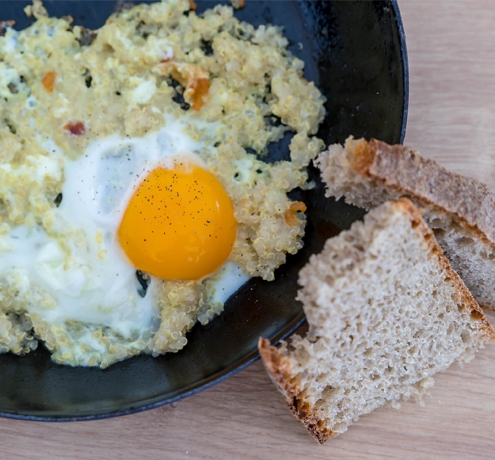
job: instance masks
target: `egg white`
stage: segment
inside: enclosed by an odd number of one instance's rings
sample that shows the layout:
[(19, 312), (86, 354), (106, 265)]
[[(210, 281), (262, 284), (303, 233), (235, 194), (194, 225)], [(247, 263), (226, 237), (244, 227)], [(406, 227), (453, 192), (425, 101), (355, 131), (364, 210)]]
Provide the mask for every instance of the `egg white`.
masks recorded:
[[(124, 254), (117, 237), (117, 230), (128, 203), (138, 185), (150, 172), (158, 167), (172, 168), (175, 161), (187, 161), (206, 167), (196, 154), (203, 146), (183, 133), (183, 123), (169, 120), (167, 125), (158, 131), (139, 138), (130, 138), (117, 135), (92, 141), (82, 156), (76, 160), (67, 160), (53, 142), (45, 142), (44, 147), (63, 162), (65, 178), (60, 206), (53, 210), (53, 222), (48, 232), (39, 227), (18, 226), (3, 239), (4, 252), (0, 262), (0, 271), (7, 272), (15, 270), (24, 276), (29, 288), (41, 288), (54, 300), (48, 304), (32, 305), (27, 306), (27, 314), (34, 314), (50, 325), (62, 325), (68, 321), (76, 321), (86, 325), (110, 328), (124, 340), (154, 333), (159, 325), (158, 297), (161, 281), (152, 276), (144, 298), (139, 293), (141, 287), (136, 277), (136, 270)], [(211, 278), (210, 302), (222, 304), (250, 278), (234, 263), (229, 261)], [(80, 358), (84, 343), (96, 351), (102, 346), (88, 332), (79, 337), (77, 345), (67, 344), (67, 351)]]

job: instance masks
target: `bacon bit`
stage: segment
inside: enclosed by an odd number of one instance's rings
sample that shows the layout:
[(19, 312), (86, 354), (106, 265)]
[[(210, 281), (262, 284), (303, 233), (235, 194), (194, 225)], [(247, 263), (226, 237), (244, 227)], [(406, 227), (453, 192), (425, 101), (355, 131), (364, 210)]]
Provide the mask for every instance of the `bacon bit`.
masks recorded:
[(291, 227), (297, 224), (298, 220), (296, 214), (298, 212), (304, 212), (308, 209), (307, 208), (304, 202), (298, 201), (294, 202), (292, 202), (288, 209), (285, 211), (284, 216), (286, 223)]
[(190, 89), (191, 91), (192, 106), (194, 110), (199, 111), (203, 105), (207, 96), (208, 96), (210, 86), (210, 82), (208, 78), (204, 79), (205, 78), (201, 78), (196, 80), (192, 83), (191, 87), (187, 89), (185, 95)]
[(189, 6), (191, 10), (196, 10), (197, 8), (197, 6), (194, 0), (189, 0)]
[(194, 110), (199, 111), (207, 100), (210, 86), (209, 73), (205, 70), (194, 64), (188, 64), (172, 62), (159, 63), (159, 67), (163, 74), (167, 76), (171, 75), (176, 80), (182, 85), (186, 87), (184, 94), (184, 100), (191, 105)]
[(245, 5), (245, 0), (230, 0), (230, 2), (232, 5), (234, 9), (240, 9), (244, 7)]
[(63, 129), (67, 131), (73, 136), (79, 136), (85, 134), (86, 130), (85, 124), (80, 121), (76, 121), (78, 122), (68, 122), (65, 126), (64, 124)]
[(46, 73), (42, 80), (42, 84), (45, 89), (48, 93), (52, 93), (54, 89), (54, 84), (56, 79), (56, 75), (55, 73), (50, 71)]

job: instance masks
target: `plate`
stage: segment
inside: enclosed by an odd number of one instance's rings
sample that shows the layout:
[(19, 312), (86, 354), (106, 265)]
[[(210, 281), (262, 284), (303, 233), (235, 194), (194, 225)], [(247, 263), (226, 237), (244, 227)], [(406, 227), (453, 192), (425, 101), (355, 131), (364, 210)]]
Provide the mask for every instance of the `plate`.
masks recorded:
[[(308, 221), (304, 248), (277, 271), (275, 281), (269, 283), (254, 279), (247, 283), (227, 302), (224, 313), (206, 326), (197, 325), (187, 334), (188, 344), (181, 352), (158, 357), (140, 356), (113, 365), (106, 369), (74, 368), (58, 365), (50, 361), (48, 352), (42, 347), (25, 357), (8, 354), (0, 356), (0, 416), (29, 420), (87, 420), (127, 414), (167, 404), (201, 391), (243, 369), (258, 358), (257, 342), (260, 335), (276, 342), (290, 335), (305, 321), (301, 305), (296, 299), (298, 272), (312, 254), (320, 251), (326, 239), (349, 227), (354, 220), (362, 218), (364, 211), (324, 197), (324, 189), (312, 168), (310, 174), (317, 186), (309, 191), (294, 191), (292, 198), (306, 201)], [(315, 82), (327, 98), (327, 114), (318, 134), (326, 143), (342, 142), (351, 134), (357, 137), (378, 138), (390, 143), (402, 142), (405, 132), (408, 95), (407, 59), (404, 34), (397, 1), (262, 1), (247, 0), (244, 8), (235, 12), (236, 16), (255, 25), (271, 23), (285, 27), (285, 35), (290, 41), (289, 50), (305, 62), (305, 77)], [(71, 15), (76, 23), (91, 28), (99, 28), (118, 5), (113, 1), (52, 1), (44, 2), (50, 14), (57, 16)], [(30, 24), (22, 11), (29, 1), (2, 1), (1, 20), (15, 19), (18, 30)], [(290, 134), (271, 148), (268, 161), (286, 158)], [(198, 12), (223, 2), (198, 1)]]

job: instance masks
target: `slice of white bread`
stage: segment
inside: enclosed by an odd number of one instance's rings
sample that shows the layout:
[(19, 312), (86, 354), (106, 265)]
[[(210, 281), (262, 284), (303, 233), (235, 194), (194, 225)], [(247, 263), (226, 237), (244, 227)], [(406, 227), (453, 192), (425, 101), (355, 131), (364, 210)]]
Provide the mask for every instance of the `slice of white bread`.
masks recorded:
[(302, 301), (310, 330), (305, 338), (295, 335), (275, 349), (266, 339), (260, 339), (259, 348), (264, 364), (273, 380), (285, 396), (288, 405), (293, 413), (320, 443), (346, 431), (349, 425), (360, 416), (388, 403), (394, 405), (402, 398), (422, 395), (433, 382), (431, 378), (435, 373), (446, 369), (454, 362), (464, 363), (472, 359), (476, 351), (495, 338), (495, 333), (479, 306), (449, 263), (417, 209), (408, 199), (386, 203), (368, 213), (362, 222), (355, 222), (350, 229), (326, 241), (323, 252), (313, 256), (299, 274), (300, 291), (297, 298)]
[(454, 268), (482, 307), (495, 310), (495, 211), (495, 194), (490, 191), (487, 186), (474, 179), (450, 172), (433, 160), (424, 158), (417, 152), (401, 145), (392, 146), (377, 140), (368, 141), (349, 138), (343, 146), (337, 144), (331, 146), (314, 161), (320, 169), (326, 186), (326, 196), (345, 197), (345, 201), (368, 210), (388, 200), (406, 196), (417, 206), (424, 209), (423, 218), (434, 232), (437, 240)]

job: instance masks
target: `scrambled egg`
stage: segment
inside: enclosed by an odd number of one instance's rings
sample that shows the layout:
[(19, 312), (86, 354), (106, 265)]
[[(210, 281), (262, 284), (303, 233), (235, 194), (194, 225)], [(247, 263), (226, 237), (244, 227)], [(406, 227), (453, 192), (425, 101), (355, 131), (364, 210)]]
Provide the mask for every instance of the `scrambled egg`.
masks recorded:
[[(27, 259), (41, 248), (52, 247), (44, 273), (51, 273), (50, 263), (59, 252), (64, 261), (63, 269), (69, 271), (78, 249), (74, 239), (81, 235), (77, 228), (65, 227), (57, 208), (67, 198), (61, 193), (68, 175), (68, 164), (82, 159), (95, 142), (117, 135), (124, 139), (141, 139), (177, 125), (191, 142), (201, 146), (194, 153), (220, 183), (231, 199), (237, 230), (229, 260), (246, 275), (273, 281), (276, 269), (303, 246), (305, 203), (291, 201), (286, 194), (295, 188), (308, 188), (307, 166), (323, 148), (323, 141), (314, 136), (324, 116), (324, 98), (314, 84), (303, 79), (303, 62), (290, 54), (280, 27), (263, 25), (256, 28), (235, 18), (231, 7), (217, 6), (201, 15), (194, 14), (194, 4), (186, 0), (167, 0), (160, 3), (144, 4), (111, 16), (96, 34), (71, 24), (70, 19), (50, 18), (38, 0), (25, 11), (37, 19), (33, 25), (20, 33), (9, 27), (0, 41), (0, 257), (8, 261), (15, 250)], [(154, 284), (155, 295), (146, 327), (122, 329), (109, 322), (70, 315), (70, 304), (63, 315), (55, 314), (63, 296), (57, 296), (56, 282), (44, 284), (26, 268), (5, 264), (0, 265), (0, 352), (29, 353), (43, 341), (57, 363), (103, 367), (141, 352), (156, 355), (180, 350), (187, 344), (186, 333), (197, 321), (205, 324), (223, 310), (223, 301), (214, 295), (222, 272), (197, 280), (161, 280)], [(295, 132), (289, 147), (291, 161), (263, 162), (269, 144), (280, 140), (287, 131)], [(29, 233), (32, 244), (16, 248), (15, 241)], [(140, 282), (149, 283), (149, 276), (144, 272)]]

